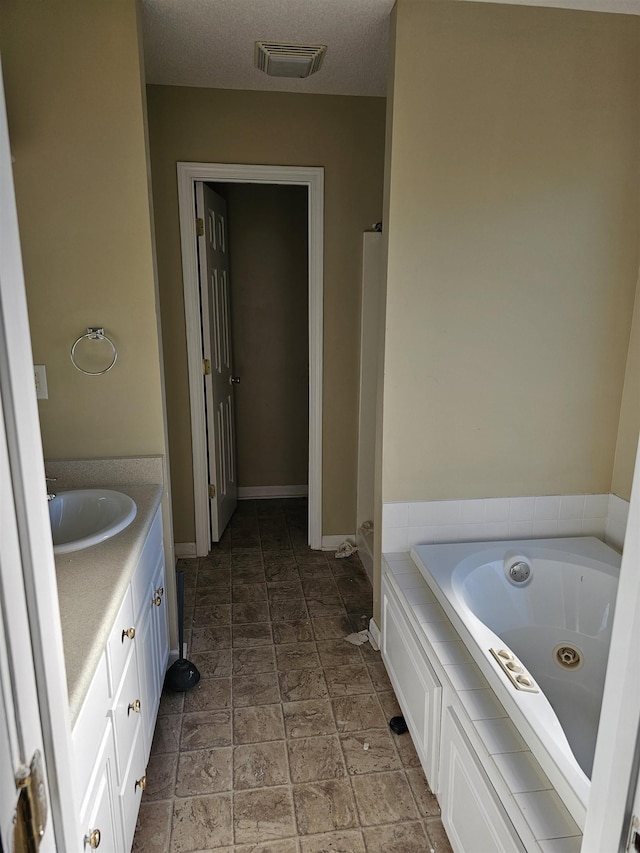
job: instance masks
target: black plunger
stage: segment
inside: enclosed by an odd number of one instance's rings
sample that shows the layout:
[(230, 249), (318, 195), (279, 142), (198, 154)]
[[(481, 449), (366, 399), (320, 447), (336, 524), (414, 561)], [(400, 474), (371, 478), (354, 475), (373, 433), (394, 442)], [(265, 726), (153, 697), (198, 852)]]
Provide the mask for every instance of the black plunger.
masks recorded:
[(183, 640), (184, 624), (184, 572), (177, 572), (177, 581), (178, 615), (179, 645), (179, 659), (172, 664), (167, 671), (165, 679), (165, 688), (175, 692), (184, 692), (195, 686), (200, 681), (200, 673), (195, 665), (183, 657), (184, 644)]

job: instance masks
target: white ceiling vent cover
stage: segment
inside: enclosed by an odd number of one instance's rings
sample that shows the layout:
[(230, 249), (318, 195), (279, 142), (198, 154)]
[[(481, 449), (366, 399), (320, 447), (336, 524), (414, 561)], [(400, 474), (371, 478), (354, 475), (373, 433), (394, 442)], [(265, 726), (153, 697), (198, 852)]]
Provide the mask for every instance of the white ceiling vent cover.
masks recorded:
[(272, 76), (294, 78), (305, 78), (318, 71), (322, 64), (326, 51), (326, 45), (296, 45), (284, 43), (256, 42), (255, 63), (257, 68)]

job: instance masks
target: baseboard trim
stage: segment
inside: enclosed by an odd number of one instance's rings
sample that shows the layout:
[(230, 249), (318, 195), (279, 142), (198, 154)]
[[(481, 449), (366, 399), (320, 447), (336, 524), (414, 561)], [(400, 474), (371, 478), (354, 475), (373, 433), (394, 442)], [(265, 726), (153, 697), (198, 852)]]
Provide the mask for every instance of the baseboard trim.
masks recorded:
[(332, 535), (323, 535), (321, 545), (322, 550), (335, 550), (346, 540), (355, 541), (355, 534)]
[(190, 542), (188, 543), (174, 543), (174, 549), (175, 557), (179, 559), (182, 558), (193, 558), (197, 556), (196, 547), (196, 542)]
[(376, 651), (380, 650), (381, 639), (381, 635), (380, 630), (377, 624), (373, 618), (371, 618), (369, 624), (369, 628), (370, 642), (373, 647)]
[(245, 487), (238, 487), (238, 500), (281, 498), (299, 497), (308, 495), (308, 484), (301, 485), (289, 485), (267, 486)]

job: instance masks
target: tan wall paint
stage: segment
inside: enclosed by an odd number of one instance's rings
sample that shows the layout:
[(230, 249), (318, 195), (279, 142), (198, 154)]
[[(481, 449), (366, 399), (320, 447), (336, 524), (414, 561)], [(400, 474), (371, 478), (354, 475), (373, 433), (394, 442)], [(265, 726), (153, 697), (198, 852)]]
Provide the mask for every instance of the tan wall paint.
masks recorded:
[[(46, 364), (50, 399), (39, 403), (45, 456), (74, 458), (165, 453), (144, 125), (144, 113), (135, 0), (115, 3), (58, 2), (36, 3), (7, 0), (0, 11), (0, 34), (27, 294), (35, 362)], [(73, 368), (68, 354), (73, 341), (89, 326), (102, 325), (117, 344), (119, 356), (114, 370), (102, 377), (86, 377)]]
[(636, 295), (623, 394), (611, 492), (628, 501), (630, 496), (640, 429), (640, 280)]
[(640, 20), (630, 17), (492, 5), (399, 0), (398, 11), (389, 186), (389, 245), (383, 441), (384, 501), (581, 492), (608, 492), (610, 488), (635, 285), (638, 274), (640, 93)]
[(323, 425), (323, 534), (342, 534), (355, 531), (355, 501), (358, 369), (358, 332), (362, 232), (381, 217), (385, 103), (383, 99), (150, 86), (148, 90), (149, 122), (163, 330), (176, 541), (194, 541), (193, 485), (184, 315), (176, 183), (176, 160), (277, 165), (323, 166), (325, 170), (325, 311)]
[(307, 215), (308, 193), (306, 188), (270, 185), (228, 184), (223, 188), (227, 201), (234, 371), (242, 380), (235, 390), (235, 411), (238, 482), (239, 487), (291, 485), (305, 485), (308, 481), (308, 288)]

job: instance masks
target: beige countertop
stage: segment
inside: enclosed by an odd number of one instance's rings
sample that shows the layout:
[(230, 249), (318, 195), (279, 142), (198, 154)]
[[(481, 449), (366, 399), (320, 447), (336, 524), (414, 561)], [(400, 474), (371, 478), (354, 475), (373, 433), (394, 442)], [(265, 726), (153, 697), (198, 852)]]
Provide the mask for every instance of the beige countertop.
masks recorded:
[(128, 528), (107, 541), (83, 550), (56, 556), (55, 560), (71, 720), (74, 725), (115, 619), (142, 551), (143, 546), (162, 496), (162, 485), (119, 485), (108, 486), (129, 495), (137, 504), (137, 516)]

